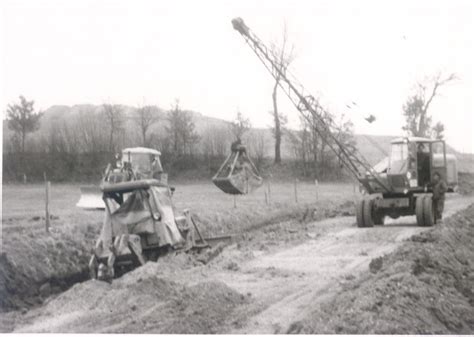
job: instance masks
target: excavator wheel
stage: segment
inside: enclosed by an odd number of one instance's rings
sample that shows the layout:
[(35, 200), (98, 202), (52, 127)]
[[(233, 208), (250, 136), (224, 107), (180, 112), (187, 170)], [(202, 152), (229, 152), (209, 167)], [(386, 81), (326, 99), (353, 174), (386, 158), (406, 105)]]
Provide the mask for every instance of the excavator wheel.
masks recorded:
[(373, 201), (372, 199), (366, 198), (364, 201), (363, 209), (364, 227), (372, 227), (374, 226), (373, 207)]
[(426, 196), (422, 195), (416, 198), (415, 210), (417, 223), (418, 226), (424, 226), (424, 197)]
[(365, 199), (359, 199), (356, 203), (356, 218), (358, 228), (365, 227), (364, 224), (363, 213), (364, 203)]
[(357, 226), (360, 228), (369, 227), (373, 227), (374, 225), (373, 210), (373, 200), (372, 200), (368, 198), (359, 199), (356, 205), (356, 214)]
[(415, 208), (417, 223), (418, 226), (433, 226), (435, 223), (432, 198), (430, 195), (422, 195), (417, 197), (416, 202)]
[(424, 197), (423, 202), (424, 223), (424, 226), (432, 226), (435, 224), (435, 220), (434, 216), (433, 207), (432, 197), (428, 195)]

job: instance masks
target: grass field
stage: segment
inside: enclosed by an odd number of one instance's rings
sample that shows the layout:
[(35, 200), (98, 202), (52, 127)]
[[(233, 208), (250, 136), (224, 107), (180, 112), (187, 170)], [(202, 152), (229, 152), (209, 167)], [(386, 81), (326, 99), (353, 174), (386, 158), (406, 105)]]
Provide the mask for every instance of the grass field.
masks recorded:
[[(190, 184), (173, 184), (176, 188), (174, 195), (174, 203), (179, 210), (188, 209), (200, 219), (213, 219), (218, 220), (228, 217), (238, 217), (244, 214), (269, 213), (296, 206), (295, 193), (295, 185), (291, 183), (276, 183), (270, 185), (270, 199), (268, 204), (266, 203), (265, 192), (268, 186), (263, 186), (249, 195), (235, 197), (222, 192), (210, 182), (202, 182)], [(18, 184), (3, 185), (2, 197), (3, 217), (3, 228), (7, 230), (12, 226), (41, 226), (45, 222), (33, 219), (39, 217), (44, 217), (45, 211), (45, 189), (43, 184), (22, 185)], [(80, 197), (80, 185), (70, 184), (52, 184), (50, 210), (55, 219), (53, 221), (53, 226), (79, 226), (100, 224), (103, 216), (101, 211), (89, 211), (80, 209), (75, 206)], [(347, 184), (314, 184), (299, 182), (297, 186), (298, 205), (313, 204), (318, 202), (324, 204), (328, 202), (335, 203), (342, 202), (355, 196), (353, 185)]]

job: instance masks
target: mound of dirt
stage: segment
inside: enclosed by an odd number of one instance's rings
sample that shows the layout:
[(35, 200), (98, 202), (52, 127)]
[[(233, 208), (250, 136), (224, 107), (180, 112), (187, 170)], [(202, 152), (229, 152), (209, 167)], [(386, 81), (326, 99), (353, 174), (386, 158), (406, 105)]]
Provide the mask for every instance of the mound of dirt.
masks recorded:
[(41, 231), (27, 233), (9, 233), (4, 238), (4, 246), (5, 252), (0, 257), (0, 312), (24, 308), (39, 304), (52, 293), (58, 292), (66, 289), (74, 283), (86, 279), (88, 275), (87, 268), (89, 253), (84, 245), (70, 236), (61, 232), (49, 233)]
[[(223, 283), (215, 281), (188, 283), (192, 278), (181, 273), (179, 268), (172, 274), (167, 270), (162, 270), (163, 264), (158, 263), (150, 263), (116, 280), (111, 284), (92, 280), (77, 284), (48, 303), (43, 308), (32, 311), (26, 315), (27, 324), (16, 331), (29, 332), (123, 333), (170, 333), (175, 334), (200, 333), (220, 333), (227, 324), (231, 324), (234, 310), (247, 302), (246, 297), (240, 294)], [(175, 281), (187, 279), (187, 283)]]
[(255, 207), (251, 209), (246, 208), (234, 209), (224, 209), (217, 213), (209, 213), (193, 214), (194, 219), (201, 225), (201, 230), (204, 236), (210, 236), (228, 234), (240, 234), (259, 229), (280, 222), (288, 221), (296, 219), (300, 222), (307, 223), (313, 221), (318, 221), (327, 218), (332, 218), (338, 216), (349, 216), (355, 214), (355, 209), (354, 202), (342, 197), (342, 201), (326, 200), (320, 200), (314, 203), (298, 204), (292, 204), (275, 202), (270, 206)]
[(464, 195), (473, 193), (474, 189), (474, 175), (473, 173), (465, 172), (459, 172), (458, 175), (458, 190), (460, 194), (464, 194)]
[(294, 323), (288, 332), (309, 333), (379, 334), (473, 334), (474, 327), (474, 204), (467, 209), (458, 213), (430, 231), (414, 236), (407, 241), (395, 252), (385, 256), (371, 264), (372, 268), (363, 277), (349, 282), (339, 294), (316, 308), (304, 319)]

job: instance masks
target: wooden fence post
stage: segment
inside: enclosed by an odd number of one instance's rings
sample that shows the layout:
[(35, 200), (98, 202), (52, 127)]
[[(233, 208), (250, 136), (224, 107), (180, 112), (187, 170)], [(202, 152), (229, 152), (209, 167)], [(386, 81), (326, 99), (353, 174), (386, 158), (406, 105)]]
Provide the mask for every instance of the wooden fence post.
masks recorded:
[(271, 182), (269, 179), (267, 184), (268, 194), (268, 203), (270, 204), (272, 199), (271, 196)]
[(315, 179), (315, 184), (316, 196), (316, 200), (319, 200), (319, 186), (318, 181), (319, 180)]
[(299, 179), (295, 178), (294, 183), (294, 190), (295, 202), (298, 203), (298, 199), (297, 186), (298, 180)]
[(45, 220), (46, 220), (45, 224), (46, 228), (46, 232), (49, 232), (50, 224), (50, 211), (49, 207), (50, 203), (50, 189), (51, 183), (48, 181), (46, 181), (45, 186), (46, 184), (45, 207)]

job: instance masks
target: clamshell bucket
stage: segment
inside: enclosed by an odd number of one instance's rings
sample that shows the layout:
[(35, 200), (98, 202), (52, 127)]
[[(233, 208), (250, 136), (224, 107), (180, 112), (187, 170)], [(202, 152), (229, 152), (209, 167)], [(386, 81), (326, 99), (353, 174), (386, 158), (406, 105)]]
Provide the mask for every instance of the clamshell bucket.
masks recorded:
[(231, 154), (227, 158), (216, 174), (212, 179), (213, 183), (224, 192), (230, 194), (248, 194), (262, 185), (263, 181), (258, 172), (258, 171), (250, 159), (247, 155), (245, 147), (240, 145), (235, 149), (233, 149)]

